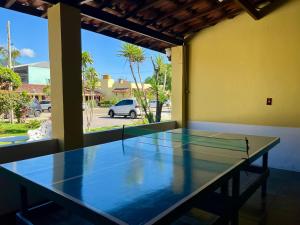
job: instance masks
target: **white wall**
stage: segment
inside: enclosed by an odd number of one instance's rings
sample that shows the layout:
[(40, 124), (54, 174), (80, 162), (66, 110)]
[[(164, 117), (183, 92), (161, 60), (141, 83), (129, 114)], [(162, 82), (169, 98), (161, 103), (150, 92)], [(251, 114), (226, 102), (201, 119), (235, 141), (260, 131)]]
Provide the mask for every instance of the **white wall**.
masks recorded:
[(280, 143), (272, 149), (269, 155), (269, 163), (270, 167), (275, 168), (288, 170), (300, 172), (300, 128), (280, 127), (271, 126), (249, 125), (238, 124), (228, 123), (204, 122), (194, 121), (189, 121), (189, 128), (194, 129), (223, 132), (240, 133), (253, 135), (270, 136), (280, 137)]

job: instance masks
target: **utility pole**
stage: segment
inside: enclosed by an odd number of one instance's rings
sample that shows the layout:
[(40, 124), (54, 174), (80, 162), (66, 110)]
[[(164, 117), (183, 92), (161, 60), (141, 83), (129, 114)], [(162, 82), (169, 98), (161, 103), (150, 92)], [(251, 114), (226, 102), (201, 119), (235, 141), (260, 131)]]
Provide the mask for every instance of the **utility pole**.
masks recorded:
[(8, 55), (8, 65), (7, 63), (8, 68), (12, 69), (12, 59), (11, 44), (11, 38), (10, 25), (10, 21), (7, 21), (7, 43), (8, 47), (7, 45)]
[[(12, 69), (12, 61), (11, 44), (11, 38), (10, 25), (10, 21), (7, 21), (7, 43), (8, 47), (7, 45), (8, 55), (8, 61), (7, 65), (9, 69)], [(14, 123), (14, 112), (12, 108), (10, 111), (10, 122), (13, 123)], [(13, 90), (12, 85), (11, 83), (9, 86), (9, 91), (12, 91)]]

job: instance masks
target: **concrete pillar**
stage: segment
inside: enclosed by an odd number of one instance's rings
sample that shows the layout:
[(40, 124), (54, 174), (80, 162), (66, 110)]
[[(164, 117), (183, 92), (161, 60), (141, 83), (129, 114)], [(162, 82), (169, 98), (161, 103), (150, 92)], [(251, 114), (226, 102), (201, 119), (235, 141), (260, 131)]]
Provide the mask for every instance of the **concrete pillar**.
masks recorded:
[(82, 92), (81, 57), (81, 36), (80, 11), (77, 9), (61, 3), (59, 3), (48, 9), (49, 48), (50, 58), (51, 82), (52, 118), (53, 137), (59, 140), (60, 151), (83, 147), (83, 129), (82, 106)]
[(187, 61), (188, 63), (187, 54), (187, 46), (176, 46), (171, 49), (172, 76), (172, 93), (171, 97), (172, 103), (172, 116), (171, 114), (172, 120), (176, 120), (179, 127), (187, 127), (188, 117), (188, 78)]

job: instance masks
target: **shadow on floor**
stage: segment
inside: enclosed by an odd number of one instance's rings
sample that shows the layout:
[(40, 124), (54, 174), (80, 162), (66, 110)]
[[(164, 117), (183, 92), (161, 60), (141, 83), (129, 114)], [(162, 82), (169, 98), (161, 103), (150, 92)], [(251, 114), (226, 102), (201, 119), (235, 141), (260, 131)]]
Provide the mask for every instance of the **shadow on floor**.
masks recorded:
[(300, 173), (281, 170), (275, 169), (271, 169), (271, 173), (268, 182), (268, 193), (267, 198), (263, 201), (260, 197), (260, 189), (255, 193), (240, 210), (240, 225), (300, 225)]

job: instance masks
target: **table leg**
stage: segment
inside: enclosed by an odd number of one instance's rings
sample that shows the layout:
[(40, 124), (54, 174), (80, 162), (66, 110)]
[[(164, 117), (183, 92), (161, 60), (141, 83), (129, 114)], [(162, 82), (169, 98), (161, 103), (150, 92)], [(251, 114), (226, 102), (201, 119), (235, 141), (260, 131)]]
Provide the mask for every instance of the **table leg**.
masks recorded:
[(238, 201), (240, 193), (240, 172), (238, 172), (233, 176), (232, 181), (232, 194), (233, 206), (233, 210), (231, 220), (231, 224), (234, 225), (238, 225), (239, 223), (239, 212)]
[(20, 189), (21, 203), (21, 211), (22, 213), (26, 213), (28, 210), (28, 195), (26, 187), (25, 187), (22, 185), (20, 185)]
[[(263, 160), (262, 164), (263, 170), (265, 173), (268, 169), (268, 153), (265, 153), (263, 156)], [(265, 198), (267, 193), (267, 179), (264, 181), (263, 181), (261, 189), (261, 194), (262, 198)]]
[(221, 194), (224, 196), (228, 196), (229, 192), (229, 188), (228, 185), (229, 187), (228, 181), (228, 179), (221, 187)]
[[(227, 205), (228, 204), (227, 199), (228, 201), (229, 191), (229, 180), (226, 180), (222, 186), (221, 187), (221, 194), (224, 198), (224, 202), (225, 200)], [(228, 225), (230, 220), (228, 216), (228, 212), (226, 212), (226, 217), (225, 215), (223, 222), (222, 220), (222, 224), (227, 225)]]

